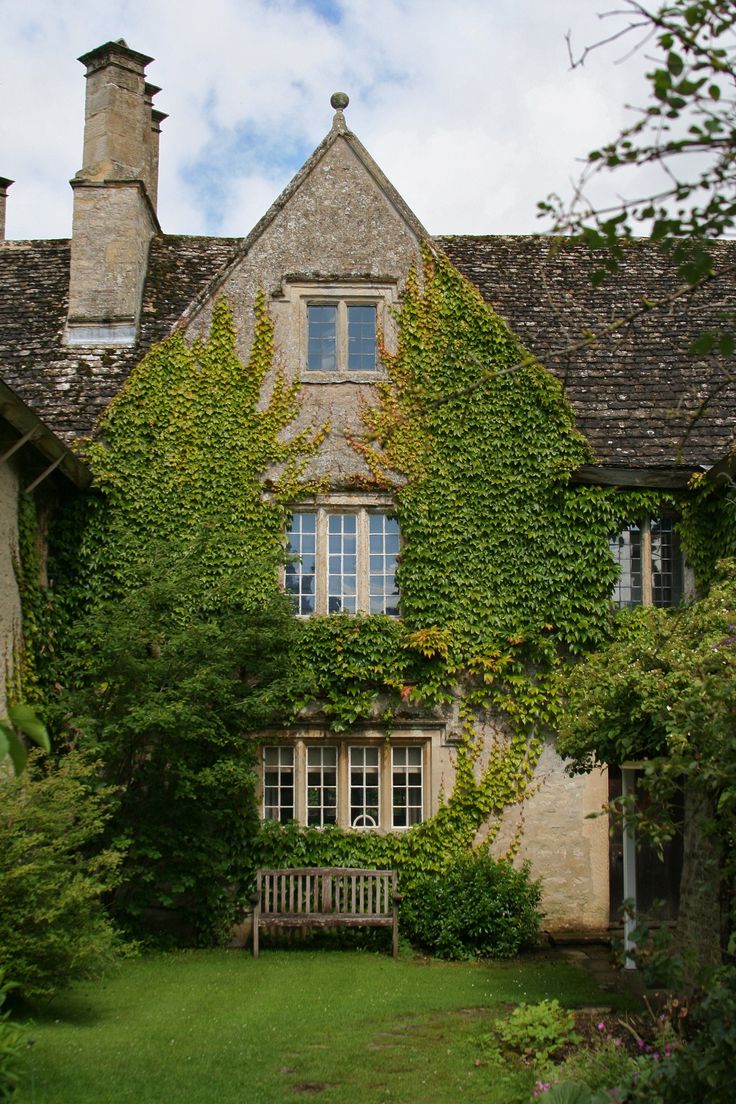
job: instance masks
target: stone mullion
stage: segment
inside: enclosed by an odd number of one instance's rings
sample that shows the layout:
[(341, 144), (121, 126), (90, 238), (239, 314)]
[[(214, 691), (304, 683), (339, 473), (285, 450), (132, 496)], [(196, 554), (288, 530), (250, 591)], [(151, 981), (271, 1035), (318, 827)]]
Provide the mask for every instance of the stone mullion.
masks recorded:
[(316, 575), (315, 586), (316, 590), (315, 609), (318, 614), (326, 614), (328, 603), (328, 590), (327, 579), (329, 567), (328, 554), (328, 524), (327, 511), (323, 508), (319, 508), (317, 512), (316, 531)]
[(346, 741), (342, 740), (337, 744), (338, 752), (338, 760), (337, 783), (338, 790), (337, 799), (337, 822), (341, 827), (346, 828), (350, 826), (349, 813), (349, 748)]
[(653, 606), (652, 557), (651, 519), (647, 518), (642, 527), (641, 542), (642, 595), (642, 605), (647, 606)]
[(295, 820), (301, 824), (306, 824), (307, 804), (306, 794), (307, 782), (306, 749), (303, 739), (297, 739), (294, 746), (294, 786)]

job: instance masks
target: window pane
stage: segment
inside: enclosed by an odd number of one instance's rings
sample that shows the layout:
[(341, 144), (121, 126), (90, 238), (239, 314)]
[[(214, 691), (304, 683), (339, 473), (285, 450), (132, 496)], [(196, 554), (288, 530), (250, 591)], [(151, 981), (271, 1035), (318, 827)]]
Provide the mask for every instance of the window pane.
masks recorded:
[(392, 749), (392, 822), (394, 827), (408, 827), (421, 821), (423, 814), (422, 749), (418, 747)]
[(377, 827), (380, 822), (380, 814), (378, 797), (379, 789), (379, 752), (377, 748), (367, 747), (351, 747), (349, 751), (350, 759), (350, 826), (355, 827)]
[(614, 586), (612, 597), (613, 603), (621, 608), (638, 606), (642, 600), (641, 529), (636, 525), (632, 525), (618, 535), (609, 538), (609, 544), (612, 554), (620, 569), (619, 579)]
[(376, 367), (376, 307), (372, 305), (347, 305), (348, 342), (348, 370), (353, 371), (373, 371)]
[(384, 613), (394, 616), (399, 615), (399, 598), (395, 579), (399, 542), (399, 529), (397, 520), (383, 513), (370, 513), (369, 518), (369, 537), (370, 559), (369, 588), (369, 612), (374, 613)]
[(308, 747), (307, 755), (307, 825), (320, 827), (337, 822), (337, 747)]
[(333, 613), (343, 610), (352, 613), (357, 612), (357, 563), (356, 558), (357, 514), (349, 514), (333, 513), (328, 515), (328, 540), (330, 552), (328, 559), (327, 591), (328, 597), (328, 612)]
[(294, 771), (294, 748), (277, 746), (263, 748), (264, 778), (264, 819), (275, 820), (285, 823), (294, 819), (294, 791), (293, 787)]
[(653, 605), (665, 607), (679, 605), (683, 596), (683, 582), (682, 559), (678, 535), (671, 519), (660, 519), (651, 521), (652, 563), (651, 561)]
[(337, 322), (337, 304), (326, 304), (322, 305), (307, 305), (307, 369), (311, 371), (335, 371), (337, 367), (336, 356)]
[(287, 534), (287, 554), (290, 558), (285, 567), (285, 588), (291, 597), (296, 612), (301, 615), (306, 615), (314, 612), (314, 599), (316, 579), (315, 545), (316, 535), (316, 511), (294, 513), (292, 516)]

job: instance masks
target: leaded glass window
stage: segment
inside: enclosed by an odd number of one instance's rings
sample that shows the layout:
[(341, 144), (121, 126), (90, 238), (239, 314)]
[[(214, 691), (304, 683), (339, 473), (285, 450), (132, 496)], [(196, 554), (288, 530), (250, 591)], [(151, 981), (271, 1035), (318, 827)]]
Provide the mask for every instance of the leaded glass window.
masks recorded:
[(349, 747), (350, 769), (350, 827), (377, 827), (380, 822), (379, 792), (380, 784), (379, 749), (375, 747)]
[(263, 748), (264, 818), (285, 823), (293, 819), (295, 814), (294, 797), (294, 748), (287, 746), (275, 746)]
[(285, 570), (285, 590), (291, 595), (295, 610), (299, 615), (308, 615), (315, 612), (316, 576), (316, 534), (317, 512), (300, 512), (292, 515), (287, 537), (287, 554), (289, 558)]
[(328, 517), (328, 572), (327, 577), (328, 613), (344, 612), (357, 613), (357, 514), (330, 513)]
[(619, 577), (614, 587), (612, 598), (614, 604), (622, 608), (633, 607), (642, 604), (641, 530), (638, 525), (633, 525), (609, 539), (609, 545), (620, 570)]
[(382, 513), (370, 513), (369, 521), (369, 613), (385, 613), (397, 617), (399, 613), (399, 597), (395, 579), (399, 545), (399, 528), (397, 520)]
[(392, 749), (392, 823), (395, 828), (409, 827), (421, 821), (423, 814), (423, 774), (422, 749), (418, 747), (400, 747)]
[(333, 372), (337, 370), (338, 304), (310, 304), (307, 308), (307, 369), (311, 371), (320, 371)]
[(349, 371), (370, 371), (376, 369), (376, 305), (347, 305), (347, 333), (348, 343), (347, 366)]
[(319, 827), (337, 823), (337, 770), (338, 752), (336, 747), (309, 746), (307, 750), (307, 825)]

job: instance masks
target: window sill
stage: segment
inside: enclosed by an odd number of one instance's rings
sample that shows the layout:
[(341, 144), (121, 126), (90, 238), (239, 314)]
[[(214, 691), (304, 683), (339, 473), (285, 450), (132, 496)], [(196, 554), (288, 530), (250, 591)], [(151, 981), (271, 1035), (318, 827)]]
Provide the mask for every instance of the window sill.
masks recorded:
[(359, 372), (337, 371), (333, 372), (313, 371), (305, 369), (301, 376), (301, 384), (373, 384), (379, 381), (385, 381), (387, 377), (384, 371), (380, 369)]

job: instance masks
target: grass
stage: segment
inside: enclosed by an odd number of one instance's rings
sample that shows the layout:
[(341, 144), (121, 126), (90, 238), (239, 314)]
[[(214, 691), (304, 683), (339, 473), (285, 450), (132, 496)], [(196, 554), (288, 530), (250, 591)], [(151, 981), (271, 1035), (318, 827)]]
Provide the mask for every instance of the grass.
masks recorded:
[(499, 1070), (483, 1064), (478, 1039), (494, 1016), (510, 1005), (554, 996), (569, 1007), (612, 1003), (587, 975), (575, 967), (534, 957), (498, 964), (450, 964), (353, 951), (266, 950), (257, 963), (245, 952), (209, 951), (151, 955), (129, 961), (102, 983), (79, 984), (59, 998), (32, 1024), (34, 1042), (17, 1104), (272, 1104), (309, 1099), (325, 1104), (457, 1104), (513, 1104), (530, 1099), (531, 1078), (527, 1070)]

